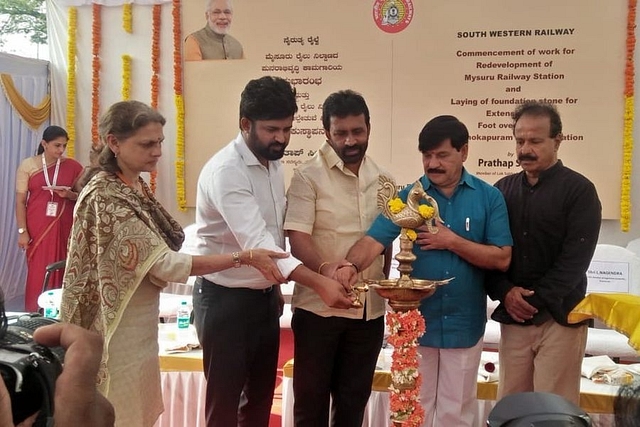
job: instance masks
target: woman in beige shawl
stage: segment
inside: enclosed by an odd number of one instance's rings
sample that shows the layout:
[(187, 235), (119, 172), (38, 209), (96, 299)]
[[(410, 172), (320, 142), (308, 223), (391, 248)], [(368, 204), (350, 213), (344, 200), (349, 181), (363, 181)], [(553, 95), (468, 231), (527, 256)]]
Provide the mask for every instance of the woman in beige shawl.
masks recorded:
[(104, 338), (104, 349), (97, 381), (98, 389), (114, 404), (117, 427), (151, 427), (163, 410), (160, 382), (157, 336), (158, 332), (159, 294), (168, 281), (185, 282), (189, 276), (205, 274), (243, 265), (251, 265), (276, 284), (285, 281), (272, 258), (281, 258), (289, 255), (260, 249), (224, 255), (194, 256), (178, 253), (185, 236), (180, 226), (155, 199), (139, 173), (154, 171), (161, 155), (165, 117), (137, 100), (115, 103), (100, 120), (99, 131), (103, 147), (97, 159), (98, 165), (88, 171), (89, 180), (77, 200), (63, 285), (62, 319), (100, 333)]

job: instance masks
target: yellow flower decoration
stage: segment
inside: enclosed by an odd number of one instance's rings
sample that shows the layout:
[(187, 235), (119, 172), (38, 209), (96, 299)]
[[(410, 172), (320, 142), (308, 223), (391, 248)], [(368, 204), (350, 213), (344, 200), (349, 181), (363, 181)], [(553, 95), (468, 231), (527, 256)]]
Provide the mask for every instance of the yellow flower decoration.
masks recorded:
[(435, 214), (435, 210), (433, 207), (426, 205), (420, 205), (418, 209), (419, 212), (422, 217), (427, 220), (433, 218), (434, 212)]
[(406, 230), (406, 235), (409, 240), (413, 242), (414, 241), (417, 239), (417, 233), (412, 229), (408, 229), (410, 230)]
[(620, 217), (621, 229), (624, 233), (629, 231), (631, 222), (631, 184), (633, 157), (634, 138), (633, 136), (634, 114), (635, 66), (634, 54), (636, 43), (635, 29), (637, 0), (628, 0), (627, 29), (625, 75), (624, 106), (623, 145), (623, 158), (620, 205)]
[(393, 214), (397, 214), (398, 213), (404, 209), (406, 205), (405, 204), (400, 198), (395, 198), (390, 200), (389, 199), (388, 205), (390, 210)]
[(66, 128), (69, 137), (66, 150), (68, 157), (75, 158), (75, 142), (76, 138), (75, 117), (77, 83), (76, 78), (76, 59), (77, 47), (76, 43), (77, 27), (77, 11), (76, 7), (71, 7), (68, 12), (68, 40), (67, 53), (68, 57), (67, 76), (67, 102), (66, 109), (67, 115), (66, 124)]
[(122, 55), (122, 100), (130, 100), (131, 84), (131, 71), (132, 57), (129, 55)]
[(123, 17), (122, 15), (123, 21), (122, 26), (125, 31), (130, 34), (132, 33), (132, 5), (133, 4), (129, 3), (123, 5)]
[(172, 0), (172, 9), (173, 45), (174, 49), (173, 53), (174, 63), (174, 99), (176, 111), (176, 160), (175, 164), (176, 182), (176, 194), (179, 210), (183, 211), (187, 211), (187, 205), (185, 185), (185, 114), (183, 93), (182, 50), (181, 7), (181, 0)]

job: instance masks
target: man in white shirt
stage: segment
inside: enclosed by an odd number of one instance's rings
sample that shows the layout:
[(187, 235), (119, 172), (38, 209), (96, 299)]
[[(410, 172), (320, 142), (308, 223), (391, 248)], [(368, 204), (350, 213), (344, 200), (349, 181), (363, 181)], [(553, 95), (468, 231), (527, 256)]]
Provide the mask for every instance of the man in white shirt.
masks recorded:
[[(280, 160), (288, 144), (294, 116), (297, 110), (295, 90), (285, 79), (266, 76), (249, 82), (242, 92), (240, 106), (240, 134), (210, 159), (202, 169), (198, 182), (196, 206), (196, 250), (198, 254), (213, 254), (235, 252), (252, 248), (283, 250), (285, 246), (283, 226), (285, 206), (284, 178)], [(206, 412), (207, 427), (267, 427), (274, 392), (279, 342), (279, 319), (284, 303), (279, 284), (269, 282), (254, 268), (241, 268), (239, 260), (235, 268), (197, 278), (194, 288), (194, 308), (195, 324), (203, 351), (204, 372), (207, 379)], [(310, 270), (293, 257), (274, 260), (283, 277), (302, 283), (314, 290), (329, 307), (350, 308), (352, 302), (343, 286)]]
[[(309, 161), (296, 170), (287, 194), (288, 205), (285, 223), (293, 254), (312, 269), (331, 278), (337, 270), (350, 269), (359, 273), (357, 266), (346, 261), (345, 257), (350, 247), (363, 236), (380, 211), (377, 206), (377, 193), (379, 176), (386, 173), (366, 155), (370, 131), (370, 114), (364, 98), (354, 91), (346, 90), (331, 94), (323, 103), (322, 118), (327, 140)], [(329, 426), (329, 412), (332, 416), (331, 425), (361, 427), (363, 420), (364, 410), (371, 392), (371, 386), (376, 363), (383, 339), (385, 303), (375, 291), (359, 295), (363, 306), (346, 310), (337, 310), (326, 305), (320, 297), (310, 289), (296, 283), (292, 304), (294, 308), (292, 327), (295, 336), (294, 393), (294, 417), (296, 427)], [(361, 278), (378, 280), (383, 278), (383, 256), (378, 256), (369, 268), (362, 272)]]

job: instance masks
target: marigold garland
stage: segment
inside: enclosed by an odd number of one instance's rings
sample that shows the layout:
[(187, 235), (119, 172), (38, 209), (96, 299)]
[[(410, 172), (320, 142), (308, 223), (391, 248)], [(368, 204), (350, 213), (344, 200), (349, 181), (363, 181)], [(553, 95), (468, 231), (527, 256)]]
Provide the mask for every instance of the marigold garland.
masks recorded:
[(100, 85), (100, 60), (101, 36), (101, 5), (94, 3), (92, 5), (92, 91), (91, 131), (92, 144), (96, 145), (100, 144), (98, 130), (99, 103), (100, 99), (99, 95)]
[(68, 58), (67, 75), (67, 93), (66, 116), (66, 129), (69, 137), (66, 150), (68, 156), (75, 159), (75, 142), (76, 138), (75, 125), (76, 85), (76, 59), (77, 47), (76, 43), (77, 25), (77, 7), (70, 7), (68, 13), (68, 37), (67, 54)]
[(627, 27), (626, 50), (625, 75), (624, 102), (623, 150), (623, 164), (622, 169), (620, 213), (621, 230), (625, 232), (629, 232), (631, 219), (631, 186), (632, 166), (634, 142), (633, 137), (634, 109), (634, 81), (635, 77), (634, 60), (634, 56), (636, 40), (635, 33), (635, 27), (637, 0), (629, 0), (628, 5)]
[(161, 20), (161, 4), (157, 4), (153, 6), (152, 19), (152, 50), (151, 63), (152, 67), (151, 90), (151, 105), (154, 109), (158, 107), (159, 87), (160, 57), (160, 42)]
[(131, 80), (131, 67), (132, 59), (130, 55), (122, 55), (122, 100), (130, 100)]
[(398, 197), (391, 199), (388, 202), (388, 206), (390, 210), (393, 214), (396, 214), (403, 210), (406, 206), (406, 204)]
[(124, 31), (130, 34), (132, 33), (132, 3), (128, 3), (123, 5), (123, 22), (122, 24)]
[[(161, 9), (161, 5), (158, 4), (153, 5), (152, 18), (152, 53), (151, 62), (152, 66), (151, 87), (151, 105), (154, 109), (158, 109), (159, 91), (160, 54)], [(156, 170), (150, 173), (150, 190), (155, 194), (157, 186), (157, 178), (158, 172)]]
[(390, 333), (388, 341), (394, 348), (392, 356), (391, 372), (392, 384), (390, 388), (390, 418), (393, 423), (401, 423), (403, 427), (418, 427), (422, 425), (425, 415), (424, 411), (419, 401), (419, 392), (422, 380), (419, 370), (419, 356), (417, 350), (417, 340), (425, 331), (426, 327), (424, 319), (418, 310), (414, 309), (406, 312), (393, 312), (387, 313), (386, 320)]
[(178, 207), (181, 211), (186, 211), (186, 202), (184, 172), (185, 168), (184, 151), (184, 105), (182, 81), (182, 45), (181, 40), (182, 36), (181, 23), (181, 0), (172, 0), (173, 34), (174, 49), (173, 53), (174, 63), (174, 89), (176, 109), (176, 174), (176, 192)]

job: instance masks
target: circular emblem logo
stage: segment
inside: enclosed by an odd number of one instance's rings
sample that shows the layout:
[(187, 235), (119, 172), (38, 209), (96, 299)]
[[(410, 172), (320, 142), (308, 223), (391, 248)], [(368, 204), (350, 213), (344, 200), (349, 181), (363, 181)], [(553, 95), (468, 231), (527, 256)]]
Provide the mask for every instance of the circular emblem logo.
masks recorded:
[(380, 29), (388, 33), (397, 33), (405, 29), (410, 23), (413, 17), (413, 5), (411, 0), (375, 0), (373, 7), (373, 17), (376, 24)]

